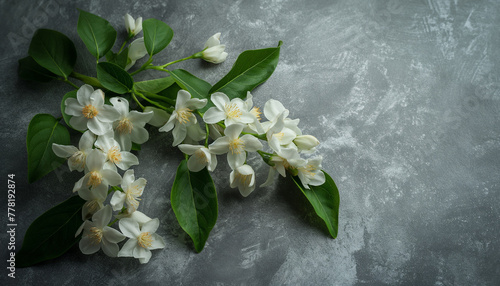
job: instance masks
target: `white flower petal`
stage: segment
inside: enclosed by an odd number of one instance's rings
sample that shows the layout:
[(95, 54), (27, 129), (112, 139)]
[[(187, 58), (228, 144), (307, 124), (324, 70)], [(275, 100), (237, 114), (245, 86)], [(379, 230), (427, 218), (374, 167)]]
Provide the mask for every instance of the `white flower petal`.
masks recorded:
[(119, 112), (121, 116), (126, 116), (129, 112), (129, 101), (122, 97), (114, 97), (110, 99), (110, 101), (115, 109)]
[(107, 239), (103, 237), (101, 241), (101, 247), (103, 251), (107, 256), (112, 257), (117, 257), (117, 255), (119, 251), (119, 246), (115, 243), (114, 243), (107, 241)]
[(126, 198), (126, 194), (120, 191), (115, 191), (110, 201), (111, 206), (112, 206), (114, 211), (118, 211), (122, 209)]
[(221, 33), (219, 32), (215, 34), (208, 39), (204, 46), (204, 50), (206, 48), (209, 48), (220, 44), (220, 39)]
[(140, 112), (133, 110), (128, 114), (128, 118), (134, 125), (134, 127), (139, 126), (144, 127), (145, 123), (149, 122), (152, 118), (154, 115), (153, 111), (145, 112)]
[(182, 152), (188, 155), (192, 155), (203, 146), (201, 145), (182, 144), (181, 144), (177, 146)]
[(168, 132), (174, 128), (176, 120), (177, 117), (175, 111), (174, 114), (172, 114), (165, 125), (160, 128), (159, 129), (160, 132)]
[(177, 124), (173, 130), (172, 132), (174, 140), (172, 146), (176, 146), (180, 144), (186, 138), (187, 130), (185, 125), (183, 124)]
[(149, 137), (149, 134), (147, 130), (143, 127), (138, 126), (134, 126), (130, 134), (131, 141), (138, 144), (142, 144), (148, 141)]
[(190, 172), (198, 172), (205, 168), (208, 162), (201, 160), (201, 158), (195, 155), (193, 155), (188, 159), (187, 166)]
[(103, 229), (103, 235), (106, 239), (107, 240), (112, 243), (117, 243), (123, 241), (125, 238), (125, 236), (117, 230), (108, 226), (105, 226)]
[(91, 171), (99, 171), (103, 168), (105, 160), (105, 156), (103, 152), (97, 149), (92, 149), (87, 156), (86, 163), (87, 168)]
[(94, 143), (96, 139), (96, 136), (92, 133), (90, 131), (86, 131), (82, 136), (80, 139), (79, 144), (79, 149), (83, 151), (92, 148)]
[(211, 107), (204, 113), (203, 120), (208, 124), (214, 124), (225, 119), (226, 117), (225, 112), (220, 110), (215, 107)]
[(186, 107), (190, 108), (191, 109), (199, 109), (204, 108), (207, 103), (207, 99), (190, 98), (186, 103)]
[(80, 116), (84, 115), (82, 113), (83, 106), (74, 98), (67, 98), (65, 102), (65, 112), (67, 115), (76, 116)]
[(144, 232), (155, 233), (159, 226), (159, 220), (158, 218), (154, 218), (143, 225), (141, 229), (141, 232)]
[(191, 100), (191, 95), (188, 91), (184, 90), (179, 90), (177, 94), (175, 109), (178, 110), (186, 107), (186, 103), (187, 103), (190, 98)]
[(157, 249), (163, 249), (166, 245), (164, 239), (159, 235), (155, 233), (151, 234), (151, 235), (153, 239), (152, 245), (148, 249), (152, 250)]
[(251, 135), (247, 134), (246, 134), (239, 138), (244, 142), (244, 150), (251, 152), (255, 152), (258, 150), (262, 150), (263, 146), (261, 142), (255, 137)]
[(226, 137), (230, 138), (230, 140), (237, 138), (238, 138), (242, 131), (244, 127), (244, 125), (240, 124), (233, 124), (231, 125), (226, 127), (225, 132)]
[(92, 220), (93, 222), (97, 228), (102, 229), (108, 224), (112, 216), (112, 210), (111, 208), (108, 204), (107, 206), (98, 211), (94, 214), (93, 213)]
[(69, 145), (62, 145), (54, 143), (52, 145), (52, 149), (55, 155), (59, 157), (64, 158), (66, 159), (70, 157), (74, 154), (79, 151), (75, 146)]
[(109, 123), (105, 123), (100, 121), (97, 117), (92, 117), (94, 118), (89, 119), (87, 123), (87, 126), (90, 131), (97, 135), (102, 135), (111, 130), (111, 124)]
[(126, 170), (130, 168), (131, 166), (138, 165), (139, 163), (138, 159), (135, 155), (131, 153), (126, 151), (122, 151), (121, 154), (122, 159), (121, 160), (117, 165), (121, 170)]
[(104, 105), (104, 98), (105, 96), (103, 91), (99, 89), (97, 89), (90, 95), (90, 99), (91, 105), (92, 105), (98, 109)]
[(88, 119), (82, 116), (75, 116), (71, 117), (69, 124), (74, 128), (81, 131), (86, 130), (88, 129), (87, 125)]
[(246, 159), (246, 153), (244, 152), (240, 152), (242, 153), (228, 153), (227, 155), (227, 159), (229, 166), (233, 169), (235, 169), (243, 165)]
[(85, 106), (89, 104), (91, 104), (90, 97), (91, 95), (94, 91), (93, 87), (87, 84), (85, 84), (79, 88), (77, 92), (77, 101), (81, 104), (79, 105)]
[(229, 151), (229, 138), (226, 136), (216, 139), (209, 147), (209, 149), (211, 153), (218, 155), (226, 153)]
[(119, 226), (120, 230), (126, 237), (136, 239), (140, 234), (139, 225), (135, 220), (128, 218), (124, 218), (119, 220)]
[[(119, 251), (117, 256), (120, 257), (133, 257), (133, 252), (136, 247), (139, 247), (137, 243), (137, 239), (134, 237), (135, 238), (131, 238), (128, 240), (126, 242), (122, 247), (123, 248)], [(122, 221), (121, 219), (120, 222)]]
[(265, 117), (269, 120), (275, 120), (279, 115), (281, 113), (286, 110), (281, 102), (278, 101), (273, 99), (269, 99), (266, 103), (264, 107), (264, 113)]
[(139, 258), (139, 262), (142, 264), (148, 263), (152, 255), (151, 251), (147, 249), (141, 248), (143, 247), (139, 247), (135, 249), (134, 250), (134, 258), (136, 254), (142, 256), (140, 257), (136, 257)]
[(100, 248), (100, 244), (96, 244), (93, 239), (84, 234), (79, 243), (79, 247), (83, 254), (89, 255), (90, 254), (96, 253)]
[(221, 92), (216, 92), (211, 95), (211, 100), (214, 104), (218, 110), (223, 111), (225, 110), (225, 106), (230, 103), (230, 101), (229, 97), (225, 94)]
[(103, 105), (99, 110), (99, 112), (96, 117), (101, 121), (105, 123), (111, 123), (117, 120), (119, 120), (120, 116), (120, 113), (113, 107), (109, 105)]
[(115, 171), (107, 169), (103, 169), (101, 172), (102, 178), (103, 181), (112, 186), (116, 186), (122, 183), (122, 177)]

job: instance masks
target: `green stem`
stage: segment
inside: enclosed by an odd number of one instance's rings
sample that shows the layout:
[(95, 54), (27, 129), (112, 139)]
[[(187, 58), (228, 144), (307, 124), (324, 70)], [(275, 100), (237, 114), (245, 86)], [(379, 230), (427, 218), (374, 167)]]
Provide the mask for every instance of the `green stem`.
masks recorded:
[(127, 43), (134, 35), (132, 34), (128, 36), (128, 37), (124, 42), (119, 50), (117, 54), (120, 54), (123, 49)]
[(137, 70), (129, 74), (132, 76), (142, 71), (148, 67), (152, 62), (153, 61), (153, 57), (151, 55), (150, 58)]
[(172, 64), (187, 60), (195, 58), (196, 57), (194, 56), (198, 54), (194, 54), (193, 55), (174, 61), (164, 64), (165, 65), (159, 66), (159, 67), (163, 69), (168, 66)]
[(135, 93), (133, 92), (132, 91), (131, 95), (135, 102), (140, 106), (143, 111), (145, 108), (139, 101), (137, 98)]
[(73, 71), (69, 76), (77, 79), (83, 82), (91, 85), (95, 87), (104, 89), (106, 87), (102, 86), (102, 85), (97, 78), (87, 76)]
[(169, 103), (167, 104), (172, 104), (170, 105), (175, 106), (175, 101), (166, 97), (153, 93), (143, 90), (138, 89), (140, 90), (137, 91), (144, 94), (149, 98), (157, 99)]
[(266, 134), (260, 134), (259, 136), (259, 134), (244, 132), (240, 133), (244, 135), (247, 134), (251, 135), (261, 140), (266, 141), (267, 141), (267, 137)]
[(209, 125), (205, 123), (206, 131), (205, 147), (209, 148), (208, 147), (209, 131)]
[(110, 223), (107, 225), (110, 227), (120, 219), (117, 218)]
[(79, 89), (79, 87), (67, 79), (59, 79), (62, 81), (68, 84), (77, 89)]
[[(168, 108), (162, 105), (155, 101), (151, 100), (145, 96), (141, 93), (135, 90), (134, 90), (133, 94), (135, 94), (143, 99), (159, 108), (163, 109), (170, 113), (171, 113), (175, 110), (171, 108)], [(144, 108), (143, 109), (144, 111)]]

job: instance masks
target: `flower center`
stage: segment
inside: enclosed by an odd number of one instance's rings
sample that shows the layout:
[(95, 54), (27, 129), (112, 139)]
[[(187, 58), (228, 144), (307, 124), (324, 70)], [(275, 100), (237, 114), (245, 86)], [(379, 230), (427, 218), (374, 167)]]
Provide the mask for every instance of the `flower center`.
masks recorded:
[(130, 134), (133, 128), (133, 125), (128, 118), (125, 118), (121, 119), (116, 129), (120, 134)]
[(236, 176), (236, 179), (239, 185), (244, 186), (248, 186), (250, 184), (252, 176), (252, 174), (244, 175), (240, 173), (239, 172)]
[(141, 199), (137, 198), (141, 195), (141, 191), (143, 191), (136, 185), (132, 185), (127, 189), (126, 196), (127, 200), (127, 204), (133, 209), (132, 212), (138, 209), (139, 202)]
[(243, 140), (239, 138), (235, 138), (229, 142), (229, 148), (231, 152), (231, 154), (237, 154), (241, 153), (244, 149), (245, 145)]
[(85, 203), (83, 208), (88, 210), (88, 215), (87, 213), (86, 219), (90, 218), (91, 216), (97, 212), (100, 208), (99, 202), (98, 201), (94, 199), (95, 200), (90, 200)]
[(225, 104), (225, 112), (227, 117), (231, 119), (238, 118), (242, 115), (242, 113), (235, 103), (231, 104)]
[(93, 117), (97, 116), (99, 112), (98, 111), (93, 105), (89, 104), (82, 109), (82, 113), (84, 117), (88, 119), (92, 119)]
[(102, 180), (102, 176), (99, 172), (95, 171), (93, 171), (90, 173), (90, 177), (89, 180), (87, 184), (88, 186), (92, 186), (92, 188), (94, 188), (101, 184)]
[(91, 227), (89, 231), (90, 231), (87, 236), (91, 239), (93, 244), (98, 244), (101, 242), (103, 235), (103, 234), (102, 230), (96, 227)]
[(85, 165), (86, 155), (83, 151), (78, 151), (74, 153), (69, 159), (73, 164), (77, 165), (81, 168), (83, 169)]
[(120, 151), (118, 147), (119, 146), (114, 146), (108, 151), (107, 155), (107, 159), (113, 163), (116, 163), (114, 164), (121, 162), (122, 158), (121, 152)]
[(280, 133), (276, 133), (272, 135), (275, 137), (280, 141), (283, 139), (284, 133), (282, 132), (278, 132)]
[(138, 243), (141, 247), (146, 248), (151, 247), (153, 242), (152, 235), (148, 232), (143, 232), (145, 233), (141, 233), (138, 238)]
[(313, 165), (309, 164), (305, 166), (300, 168), (300, 172), (301, 170), (306, 176), (310, 177), (314, 177), (316, 174), (317, 169)]
[(190, 117), (192, 113), (192, 110), (188, 108), (182, 108), (176, 111), (178, 116), (177, 117), (178, 121), (182, 124), (184, 124), (188, 122), (190, 122)]
[(259, 122), (261, 119), (261, 115), (262, 113), (258, 107), (253, 107), (251, 111), (249, 112), (256, 117)]
[(208, 159), (205, 153), (201, 149), (197, 149), (199, 150), (195, 151), (194, 155), (197, 161), (198, 161), (203, 164), (204, 164), (208, 163)]

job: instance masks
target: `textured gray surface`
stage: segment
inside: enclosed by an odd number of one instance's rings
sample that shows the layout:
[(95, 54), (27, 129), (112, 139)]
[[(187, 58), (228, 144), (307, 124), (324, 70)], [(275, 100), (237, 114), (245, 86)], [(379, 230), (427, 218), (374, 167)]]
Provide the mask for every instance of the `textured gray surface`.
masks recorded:
[[(179, 227), (170, 207), (169, 196), (175, 169), (182, 156), (171, 144), (171, 136), (151, 130), (153, 139), (143, 146), (135, 173), (149, 180), (141, 208), (162, 221), (159, 231), (168, 244), (163, 251), (155, 251), (149, 264), (141, 265), (133, 258), (111, 259), (101, 253), (87, 257), (74, 248), (61, 258), (26, 269), (18, 269), (15, 282), (22, 284), (57, 284), (128, 285), (147, 282), (174, 284), (240, 285), (323, 285), (500, 285), (499, 203), (500, 131), (499, 5), (498, 1), (308, 1), (176, 1), (75, 1), (71, 5), (58, 1), (0, 1), (4, 39), (1, 45), (1, 111), (2, 177), (5, 183), (7, 173), (16, 173), (17, 189), (18, 248), (29, 224), (48, 208), (68, 197), (73, 184), (81, 175), (62, 168), (30, 186), (27, 182), (25, 138), (29, 121), (37, 113), (49, 113), (58, 116), (61, 96), (70, 89), (62, 83), (43, 85), (22, 82), (16, 75), (17, 59), (26, 56), (33, 25), (59, 30), (73, 39), (79, 52), (76, 71), (94, 74), (93, 59), (76, 34), (77, 7), (104, 16), (119, 30), (123, 28), (122, 17), (127, 11), (134, 16), (161, 18), (173, 28), (175, 35), (169, 47), (158, 56), (157, 63), (166, 62), (197, 52), (208, 36), (220, 31), (230, 56), (224, 64), (214, 66), (196, 61), (181, 63), (177, 67), (186, 69), (213, 84), (230, 69), (238, 54), (244, 50), (274, 46), (283, 39), (280, 62), (272, 78), (254, 92), (256, 103), (261, 106), (271, 97), (283, 101), (293, 117), (302, 119), (299, 126), (322, 141), (318, 151), (324, 156), (323, 168), (336, 180), (341, 196), (339, 235), (336, 240), (330, 239), (301, 194), (284, 178), (271, 187), (258, 189), (246, 199), (228, 187), (228, 167), (222, 159), (214, 175), (219, 194), (219, 218), (203, 252), (195, 255), (188, 238)], [(260, 184), (267, 177), (267, 167), (255, 158), (249, 161), (255, 167)], [(5, 230), (6, 207), (6, 194), (0, 196), (0, 217)], [(6, 232), (2, 230), (0, 249), (4, 262), (7, 257)], [(13, 283), (3, 266), (0, 281)], [(155, 71), (142, 77), (158, 76)]]

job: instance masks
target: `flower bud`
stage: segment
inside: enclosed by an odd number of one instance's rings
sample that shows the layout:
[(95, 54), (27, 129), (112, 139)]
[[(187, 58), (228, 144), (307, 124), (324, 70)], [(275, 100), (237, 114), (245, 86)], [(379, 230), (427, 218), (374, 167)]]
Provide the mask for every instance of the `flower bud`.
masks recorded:
[(314, 136), (308, 135), (298, 135), (293, 141), (297, 147), (301, 150), (309, 150), (319, 145), (319, 141)]
[(225, 45), (221, 45), (220, 42), (220, 37), (221, 33), (216, 33), (216, 34), (209, 38), (205, 44), (204, 49), (201, 53), (201, 57), (205, 60), (212, 63), (217, 64), (221, 63), (225, 61), (228, 55), (228, 53), (224, 51), (225, 49)]
[(135, 40), (130, 44), (128, 52), (128, 62), (125, 68), (125, 71), (129, 69), (134, 65), (136, 61), (144, 57), (148, 53), (146, 47), (145, 48), (144, 38), (142, 37)]
[(127, 13), (124, 17), (125, 25), (128, 33), (130, 37), (134, 36), (141, 32), (142, 30), (142, 17), (139, 17), (134, 21), (133, 17)]

